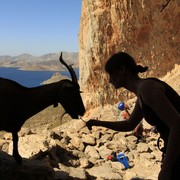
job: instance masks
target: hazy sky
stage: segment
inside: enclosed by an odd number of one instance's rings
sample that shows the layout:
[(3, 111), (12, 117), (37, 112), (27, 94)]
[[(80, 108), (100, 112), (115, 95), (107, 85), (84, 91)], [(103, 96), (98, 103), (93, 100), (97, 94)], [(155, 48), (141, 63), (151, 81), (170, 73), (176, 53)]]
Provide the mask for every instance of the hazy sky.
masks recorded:
[(9, 55), (14, 56), (19, 55), (23, 53), (27, 53), (31, 54), (35, 56), (39, 56), (48, 53), (54, 52), (65, 51), (78, 52), (78, 36), (80, 24), (81, 8), (81, 0), (1, 0), (0, 3), (0, 55)]

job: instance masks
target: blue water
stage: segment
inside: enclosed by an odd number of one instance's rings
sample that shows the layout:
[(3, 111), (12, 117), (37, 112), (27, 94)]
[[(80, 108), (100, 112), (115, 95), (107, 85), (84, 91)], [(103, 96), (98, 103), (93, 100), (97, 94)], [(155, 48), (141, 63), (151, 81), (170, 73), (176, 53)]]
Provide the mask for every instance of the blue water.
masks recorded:
[[(29, 87), (34, 87), (38, 86), (44, 81), (52, 77), (55, 72), (58, 72), (56, 71), (32, 71), (18, 70), (18, 68), (10, 68), (0, 67), (0, 77), (1, 77), (13, 80), (19, 83), (24, 86)], [(70, 77), (70, 75), (68, 71), (60, 71), (61, 75)], [(78, 69), (75, 69), (75, 71), (77, 75), (77, 77), (79, 76), (78, 73)]]

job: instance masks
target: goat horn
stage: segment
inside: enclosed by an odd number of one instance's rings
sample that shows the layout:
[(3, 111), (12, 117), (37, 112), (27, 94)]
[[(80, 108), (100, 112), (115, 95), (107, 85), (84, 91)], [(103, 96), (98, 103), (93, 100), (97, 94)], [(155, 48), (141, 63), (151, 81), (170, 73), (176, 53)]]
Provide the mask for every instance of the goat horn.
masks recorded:
[(62, 58), (62, 51), (61, 54), (59, 58), (59, 61), (67, 68), (71, 75), (71, 77), (73, 82), (77, 82), (77, 77), (73, 68), (72, 69), (72, 65), (67, 65), (67, 64)]

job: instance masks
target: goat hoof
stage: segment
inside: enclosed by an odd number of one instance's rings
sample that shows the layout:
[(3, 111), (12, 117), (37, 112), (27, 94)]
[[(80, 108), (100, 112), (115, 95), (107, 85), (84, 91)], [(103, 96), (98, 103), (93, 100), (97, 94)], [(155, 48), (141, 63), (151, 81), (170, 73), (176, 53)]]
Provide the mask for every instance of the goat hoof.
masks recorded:
[(14, 158), (17, 163), (17, 164), (21, 165), (22, 163), (22, 159), (20, 155), (16, 157), (14, 157)]

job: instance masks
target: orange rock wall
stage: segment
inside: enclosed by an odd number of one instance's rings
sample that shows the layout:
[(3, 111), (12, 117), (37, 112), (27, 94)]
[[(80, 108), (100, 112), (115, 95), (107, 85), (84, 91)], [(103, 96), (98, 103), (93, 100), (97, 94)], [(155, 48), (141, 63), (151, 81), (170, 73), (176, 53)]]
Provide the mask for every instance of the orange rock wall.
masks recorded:
[(82, 91), (84, 91), (83, 97), (87, 108), (95, 107), (101, 105), (108, 104), (112, 104), (130, 97), (132, 95), (123, 90), (119, 90), (115, 91), (108, 83), (108, 77), (104, 71), (104, 67), (107, 60), (114, 52), (123, 51), (130, 53), (135, 58), (137, 62), (149, 67), (149, 72), (144, 76), (151, 76), (160, 77), (164, 75), (173, 68), (175, 64), (180, 64), (179, 54), (180, 44), (180, 35), (179, 31), (180, 23), (180, 0), (150, 0), (82, 0), (82, 10), (79, 35), (79, 56), (80, 78), (80, 83)]

